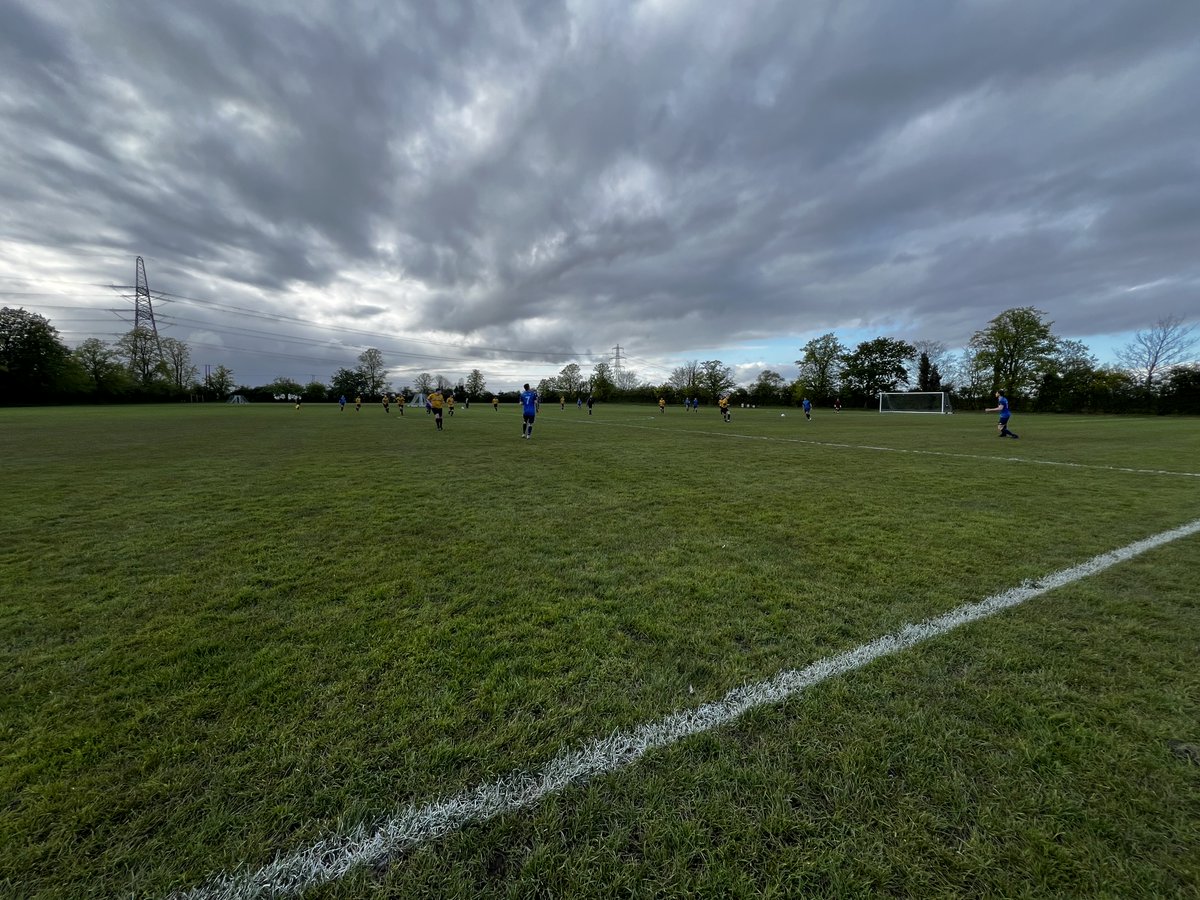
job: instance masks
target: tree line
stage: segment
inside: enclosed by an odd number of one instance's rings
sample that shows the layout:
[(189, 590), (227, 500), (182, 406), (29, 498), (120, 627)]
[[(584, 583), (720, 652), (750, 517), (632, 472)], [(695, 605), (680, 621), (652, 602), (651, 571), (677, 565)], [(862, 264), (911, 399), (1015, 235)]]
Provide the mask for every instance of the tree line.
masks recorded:
[[(1133, 340), (1118, 352), (1119, 365), (1102, 365), (1083, 342), (1056, 336), (1045, 313), (1031, 306), (1007, 309), (974, 334), (960, 354), (952, 354), (944, 344), (934, 341), (909, 342), (885, 337), (865, 341), (850, 350), (831, 332), (807, 342), (796, 364), (800, 375), (790, 387), (792, 399), (803, 395), (822, 405), (839, 398), (844, 406), (874, 407), (880, 391), (943, 391), (949, 393), (953, 404), (966, 409), (988, 404), (998, 390), (1027, 410), (1049, 412), (1123, 412), (1200, 413), (1200, 368), (1193, 353), (1200, 336), (1178, 316), (1161, 317), (1151, 328), (1136, 332)], [(779, 388), (781, 379), (774, 376), (764, 388)]]
[[(1119, 353), (1119, 365), (1101, 365), (1082, 342), (1056, 336), (1046, 314), (1030, 306), (1005, 310), (976, 332), (959, 354), (937, 341), (908, 341), (882, 336), (848, 347), (832, 331), (806, 343), (796, 361), (799, 376), (790, 383), (778, 372), (765, 368), (750, 385), (737, 385), (732, 369), (719, 360), (687, 361), (658, 384), (602, 360), (588, 373), (576, 362), (536, 385), (544, 401), (586, 399), (681, 403), (686, 397), (708, 405), (727, 395), (735, 404), (796, 405), (805, 397), (822, 406), (838, 401), (846, 408), (875, 406), (880, 391), (948, 391), (956, 407), (985, 406), (999, 389), (1024, 409), (1034, 411), (1200, 413), (1200, 367), (1192, 354), (1200, 336), (1178, 316), (1167, 316), (1134, 337)], [(48, 320), (24, 309), (0, 309), (0, 404), (97, 401), (225, 400), (236, 392), (251, 400), (329, 401), (342, 396), (375, 400), (384, 394), (452, 393), (460, 399), (485, 400), (493, 396), (480, 369), (456, 381), (439, 374), (421, 373), (404, 385), (392, 385), (382, 351), (372, 347), (360, 353), (355, 366), (337, 369), (327, 383), (316, 380), (303, 384), (283, 375), (262, 386), (237, 385), (233, 372), (222, 364), (200, 376), (186, 343), (136, 327), (111, 344), (91, 337), (71, 351)], [(516, 397), (512, 391), (498, 394), (506, 402)]]

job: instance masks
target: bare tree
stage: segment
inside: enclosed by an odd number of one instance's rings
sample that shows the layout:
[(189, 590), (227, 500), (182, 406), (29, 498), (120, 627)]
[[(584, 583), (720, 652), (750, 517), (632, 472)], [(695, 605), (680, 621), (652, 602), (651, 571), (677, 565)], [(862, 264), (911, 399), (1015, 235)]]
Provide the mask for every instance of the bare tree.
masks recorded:
[(164, 366), (158, 352), (158, 346), (153, 333), (148, 328), (140, 327), (131, 330), (117, 340), (115, 345), (121, 355), (126, 361), (127, 368), (136, 382), (141, 385), (148, 385), (157, 378), (165, 377)]
[(642, 383), (640, 375), (635, 371), (629, 369), (621, 368), (615, 375), (615, 382), (616, 388), (620, 391), (632, 391), (637, 389)]
[(699, 361), (691, 360), (672, 370), (668, 383), (673, 388), (684, 393), (688, 396), (699, 394), (699, 388), (701, 368)]
[(1173, 314), (1159, 319), (1152, 328), (1135, 333), (1134, 340), (1118, 352), (1118, 358), (1121, 364), (1143, 378), (1145, 387), (1150, 390), (1165, 371), (1178, 364), (1188, 362), (1188, 355), (1200, 340), (1200, 335), (1196, 335), (1197, 324), (1185, 325), (1181, 316)]
[(363, 378), (368, 396), (375, 397), (380, 395), (387, 381), (387, 369), (384, 363), (381, 351), (375, 348), (369, 348), (359, 355), (357, 371)]
[(165, 337), (160, 340), (163, 356), (163, 360), (166, 365), (170, 380), (176, 388), (181, 390), (189, 388), (195, 384), (198, 371), (196, 366), (191, 363), (190, 350), (186, 343), (177, 339), (169, 337)]

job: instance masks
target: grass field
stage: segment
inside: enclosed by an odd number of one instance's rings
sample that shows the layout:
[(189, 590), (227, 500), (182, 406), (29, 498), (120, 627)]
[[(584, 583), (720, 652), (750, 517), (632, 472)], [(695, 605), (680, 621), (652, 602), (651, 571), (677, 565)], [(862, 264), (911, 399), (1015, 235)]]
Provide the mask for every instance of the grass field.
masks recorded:
[[(541, 767), (561, 753), (700, 705), (921, 621), (1200, 518), (1200, 420), (1013, 416), (1021, 441), (997, 440), (992, 415), (918, 416), (738, 409), (728, 425), (715, 412), (626, 406), (543, 408), (532, 441), (520, 440), (520, 410), (477, 405), (448, 419), (441, 434), (421, 410), (203, 406), (0, 410), (0, 896), (15, 897), (167, 896), (463, 791)], [(649, 754), (635, 764), (574, 783), (524, 808), (472, 823), (309, 891), (315, 897), (631, 896), (1197, 896), (1200, 892), (1200, 537), (1192, 535)]]

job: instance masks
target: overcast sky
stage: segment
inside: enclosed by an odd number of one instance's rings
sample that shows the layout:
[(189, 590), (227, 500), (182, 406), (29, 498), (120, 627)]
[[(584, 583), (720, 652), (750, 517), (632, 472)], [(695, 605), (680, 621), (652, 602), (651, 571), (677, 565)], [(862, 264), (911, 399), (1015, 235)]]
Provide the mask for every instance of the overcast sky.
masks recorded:
[(924, 0), (920, 2), (659, 2), (239, 0), (4, 0), (0, 8), (0, 302), (47, 315), (70, 344), (127, 330), (133, 304), (105, 285), (132, 285), (136, 256), (145, 257), (150, 288), (179, 298), (155, 304), (161, 332), (190, 343), (196, 364), (229, 365), (239, 383), (262, 384), (277, 376), (324, 380), (370, 345), (382, 349), (397, 388), (423, 370), (457, 379), (478, 367), (494, 390), (614, 356), (657, 384), (682, 360), (722, 359), (746, 383), (767, 367), (793, 379), (803, 343), (830, 330), (850, 345), (879, 335), (943, 341), (955, 351), (1002, 309), (1030, 304), (1046, 312), (1058, 335), (1083, 340), (1106, 362), (1113, 348), (1166, 314), (1200, 319), (1200, 3), (1195, 0)]

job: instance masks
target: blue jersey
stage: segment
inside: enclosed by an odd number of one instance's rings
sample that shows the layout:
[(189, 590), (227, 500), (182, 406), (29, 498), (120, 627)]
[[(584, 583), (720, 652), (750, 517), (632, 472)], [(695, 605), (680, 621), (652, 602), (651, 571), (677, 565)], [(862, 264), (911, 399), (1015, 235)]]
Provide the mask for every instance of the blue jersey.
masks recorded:
[(1001, 395), (998, 399), (999, 412), (1002, 419), (1006, 419), (1010, 416), (1009, 403), (1007, 398)]
[(811, 409), (811, 404), (809, 400), (804, 400), (802, 404), (803, 408), (805, 412), (809, 412)]
[(535, 390), (529, 390), (521, 392), (520, 397), (523, 409), (523, 414), (529, 416), (536, 415), (538, 394)]

